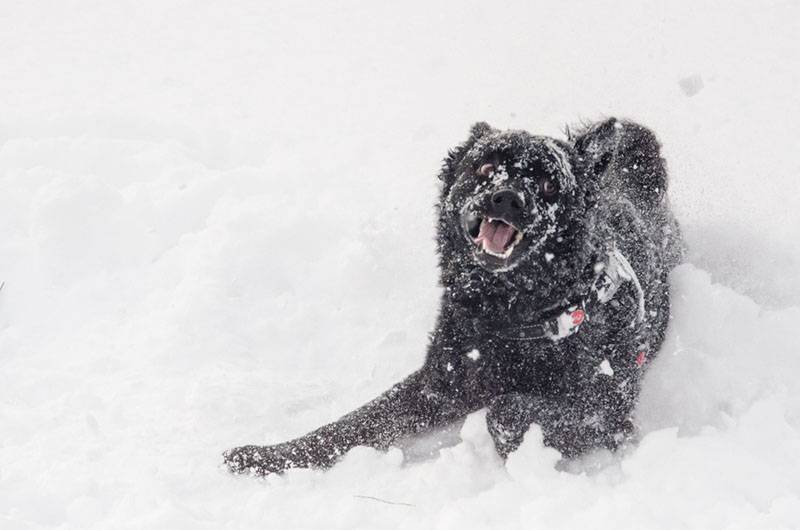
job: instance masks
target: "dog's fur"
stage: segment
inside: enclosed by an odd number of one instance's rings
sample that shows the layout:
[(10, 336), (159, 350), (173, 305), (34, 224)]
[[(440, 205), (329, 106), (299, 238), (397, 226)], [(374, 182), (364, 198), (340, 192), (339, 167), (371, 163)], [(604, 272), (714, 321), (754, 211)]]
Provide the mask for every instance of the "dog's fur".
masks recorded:
[[(611, 119), (586, 127), (562, 141), (518, 131), (499, 131), (482, 122), (473, 126), (468, 140), (448, 154), (440, 175), (438, 243), (444, 295), (424, 366), (381, 396), (338, 420), (295, 440), (269, 446), (245, 446), (226, 451), (224, 458), (231, 471), (263, 475), (297, 467), (328, 468), (355, 445), (387, 448), (399, 439), (452, 422), (487, 406), (487, 424), (499, 453), (505, 457), (519, 445), (532, 422), (541, 426), (545, 442), (569, 458), (596, 447), (614, 449), (632, 433), (631, 413), (635, 404), (643, 371), (659, 350), (669, 319), (668, 272), (680, 260), (681, 246), (677, 226), (668, 206), (666, 169), (654, 133), (635, 123)], [(507, 242), (509, 226), (515, 239)], [(493, 232), (498, 225), (508, 232)]]

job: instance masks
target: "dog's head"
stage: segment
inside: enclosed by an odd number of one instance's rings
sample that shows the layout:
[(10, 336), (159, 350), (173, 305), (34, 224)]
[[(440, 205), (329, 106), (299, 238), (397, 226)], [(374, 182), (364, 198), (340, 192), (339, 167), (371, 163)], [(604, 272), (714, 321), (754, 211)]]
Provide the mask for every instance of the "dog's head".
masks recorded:
[(557, 265), (553, 261), (565, 254), (574, 255), (575, 248), (583, 244), (586, 216), (597, 187), (594, 176), (604, 168), (588, 166), (573, 144), (520, 131), (497, 131), (482, 122), (473, 126), (469, 140), (451, 152), (440, 175), (442, 186), (440, 203), (439, 241), (444, 268), (452, 274), (461, 274), (477, 267), (494, 275), (523, 276), (528, 285), (548, 280), (546, 272)]

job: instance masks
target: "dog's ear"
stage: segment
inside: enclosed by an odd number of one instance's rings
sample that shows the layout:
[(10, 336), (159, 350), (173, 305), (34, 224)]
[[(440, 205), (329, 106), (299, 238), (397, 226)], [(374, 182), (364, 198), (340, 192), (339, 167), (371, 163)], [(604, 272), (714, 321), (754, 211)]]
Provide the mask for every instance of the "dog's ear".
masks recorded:
[(454, 182), (457, 168), (466, 154), (475, 144), (480, 138), (489, 134), (493, 131), (492, 127), (486, 122), (478, 122), (471, 126), (469, 138), (463, 143), (449, 151), (445, 159), (441, 170), (438, 176), (442, 183), (443, 193), (447, 192)]
[(616, 118), (610, 118), (604, 121), (584, 129), (573, 139), (575, 154), (578, 159), (580, 167), (584, 167), (591, 176), (598, 176), (605, 172), (613, 158), (619, 144), (621, 124)]

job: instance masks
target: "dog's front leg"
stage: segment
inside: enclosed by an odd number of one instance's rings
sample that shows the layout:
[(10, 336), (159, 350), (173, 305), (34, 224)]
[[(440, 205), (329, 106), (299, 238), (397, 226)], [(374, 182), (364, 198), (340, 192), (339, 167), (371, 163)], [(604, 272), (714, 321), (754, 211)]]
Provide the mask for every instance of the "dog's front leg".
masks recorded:
[(224, 453), (225, 462), (230, 470), (237, 473), (253, 473), (259, 475), (278, 473), (291, 468), (323, 468), (330, 467), (352, 448), (361, 445), (384, 449), (392, 445), (398, 438), (415, 434), (460, 418), (470, 411), (456, 401), (440, 394), (430, 391), (424, 369), (414, 373), (374, 400), (334, 422), (319, 428), (297, 439), (269, 446), (248, 445), (232, 449)]
[(496, 398), (490, 403), (487, 414), (487, 426), (499, 455), (505, 458), (521, 444), (531, 424), (536, 423), (541, 427), (545, 445), (555, 448), (565, 457), (572, 458), (596, 447), (604, 447), (613, 450), (626, 438), (631, 435), (634, 429), (629, 417), (632, 407), (630, 403), (617, 399), (612, 403), (597, 403), (597, 396), (573, 396), (569, 400), (548, 398), (522, 393), (509, 393)]

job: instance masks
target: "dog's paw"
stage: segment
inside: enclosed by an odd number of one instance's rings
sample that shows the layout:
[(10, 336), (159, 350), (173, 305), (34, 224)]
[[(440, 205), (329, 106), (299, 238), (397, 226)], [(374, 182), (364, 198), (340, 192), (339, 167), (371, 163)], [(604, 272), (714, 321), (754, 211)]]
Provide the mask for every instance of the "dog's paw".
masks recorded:
[(234, 448), (224, 452), (223, 456), (225, 464), (232, 473), (241, 474), (253, 474), (259, 476), (263, 476), (276, 473), (281, 473), (287, 469), (294, 467), (293, 462), (281, 455), (277, 446), (261, 446), (249, 445)]

